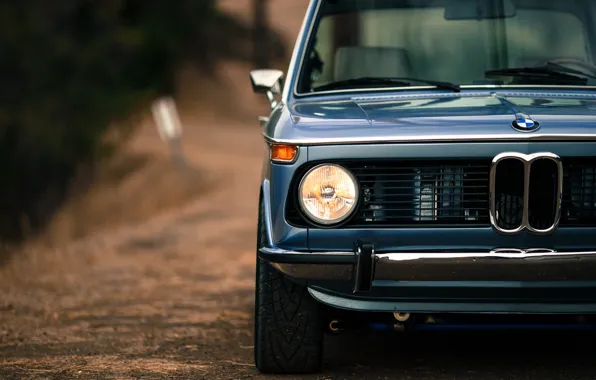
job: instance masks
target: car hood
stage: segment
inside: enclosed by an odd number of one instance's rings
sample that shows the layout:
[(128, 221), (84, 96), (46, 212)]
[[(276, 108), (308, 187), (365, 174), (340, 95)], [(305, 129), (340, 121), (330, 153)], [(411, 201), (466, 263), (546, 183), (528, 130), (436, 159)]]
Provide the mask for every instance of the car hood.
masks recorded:
[[(483, 140), (570, 139), (596, 139), (596, 92), (579, 93), (475, 92), (462, 92), (450, 94), (427, 94), (345, 98), (329, 101), (298, 101), (290, 105), (284, 112), (287, 116), (286, 123), (279, 123), (268, 137), (274, 140), (306, 144), (344, 143), (359, 142)], [(511, 124), (520, 117), (529, 118), (539, 123), (539, 128), (531, 133), (517, 131)]]

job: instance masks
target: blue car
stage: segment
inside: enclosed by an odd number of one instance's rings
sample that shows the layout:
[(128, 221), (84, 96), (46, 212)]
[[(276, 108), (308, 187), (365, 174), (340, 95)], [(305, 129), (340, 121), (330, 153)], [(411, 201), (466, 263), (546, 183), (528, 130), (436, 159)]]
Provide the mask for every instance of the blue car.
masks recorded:
[(260, 118), (265, 147), (259, 203), (255, 311), (255, 363), (263, 373), (307, 373), (321, 370), (324, 332), (341, 330), (354, 321), (405, 330), (412, 323), (435, 323), (451, 316), (500, 314), (565, 316), (596, 315), (596, 0), (311, 0), (287, 73), (267, 68), (249, 73), (254, 91), (267, 95), (272, 113)]

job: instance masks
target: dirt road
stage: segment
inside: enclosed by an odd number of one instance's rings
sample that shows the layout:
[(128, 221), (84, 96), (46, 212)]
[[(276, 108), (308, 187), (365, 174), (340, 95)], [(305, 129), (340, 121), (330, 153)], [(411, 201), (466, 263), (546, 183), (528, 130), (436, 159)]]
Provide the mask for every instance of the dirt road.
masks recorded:
[[(55, 250), (33, 250), (17, 257), (0, 269), (0, 379), (125, 379), (129, 378), (166, 379), (208, 379), (283, 378), (261, 376), (255, 370), (252, 360), (252, 321), (254, 281), (256, 209), (262, 145), (256, 124), (222, 129), (215, 125), (188, 131), (184, 148), (192, 165), (185, 174), (211, 184), (182, 207), (139, 223), (108, 229)], [(584, 334), (525, 334), (505, 334), (435, 335), (400, 338), (383, 335), (346, 335), (327, 338), (325, 372), (320, 375), (288, 378), (328, 379), (596, 379), (596, 362), (591, 337)], [(155, 135), (149, 130), (136, 142), (140, 148), (155, 146)], [(163, 188), (156, 177), (154, 184)]]

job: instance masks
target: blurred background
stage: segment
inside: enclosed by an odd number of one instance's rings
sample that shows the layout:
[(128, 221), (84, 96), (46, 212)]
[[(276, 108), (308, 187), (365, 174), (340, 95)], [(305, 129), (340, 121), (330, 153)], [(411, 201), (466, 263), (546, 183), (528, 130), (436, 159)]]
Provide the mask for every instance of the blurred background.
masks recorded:
[[(0, 211), (0, 379), (59, 378), (103, 379), (108, 378), (236, 378), (244, 372), (253, 373), (251, 339), (258, 192), (264, 145), (257, 117), (271, 112), (266, 98), (253, 94), (248, 74), (252, 68), (286, 68), (309, 0), (107, 0), (9, 1), (0, 2)], [(159, 97), (174, 97), (182, 128), (179, 147), (184, 161), (172, 156), (172, 147), (161, 139), (151, 107)]]
[[(158, 96), (171, 95), (176, 99), (185, 133), (185, 142), (202, 133), (208, 134), (241, 125), (253, 134), (258, 134), (257, 115), (268, 110), (265, 100), (251, 92), (247, 72), (253, 68), (272, 67), (286, 69), (308, 0), (194, 0), (166, 1), (112, 0), (99, 2), (74, 0), (48, 3), (43, 1), (4, 2), (0, 7), (3, 82), (0, 107), (2, 169), (0, 188), (0, 238), (8, 244), (35, 237), (44, 239), (45, 244), (57, 244), (86, 235), (106, 226), (143, 220), (167, 208), (176, 207), (192, 198), (202, 185), (200, 173), (177, 176), (169, 162), (154, 151), (162, 147), (151, 118), (150, 105)], [(141, 136), (146, 139), (135, 147), (145, 152), (130, 151)]]

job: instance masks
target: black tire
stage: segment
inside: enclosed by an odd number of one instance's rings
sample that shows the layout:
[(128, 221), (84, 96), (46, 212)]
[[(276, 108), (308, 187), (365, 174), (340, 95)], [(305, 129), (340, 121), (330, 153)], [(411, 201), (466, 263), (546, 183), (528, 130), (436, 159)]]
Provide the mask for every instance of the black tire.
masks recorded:
[[(254, 340), (254, 356), (257, 369), (263, 373), (291, 374), (319, 372), (321, 368), (323, 341), (323, 327), (319, 304), (311, 297), (306, 288), (289, 280), (280, 272), (257, 256), (256, 275)], [(259, 205), (259, 220), (257, 240), (257, 247), (261, 247), (261, 242), (266, 241), (264, 237), (265, 233), (262, 220), (262, 205)]]

